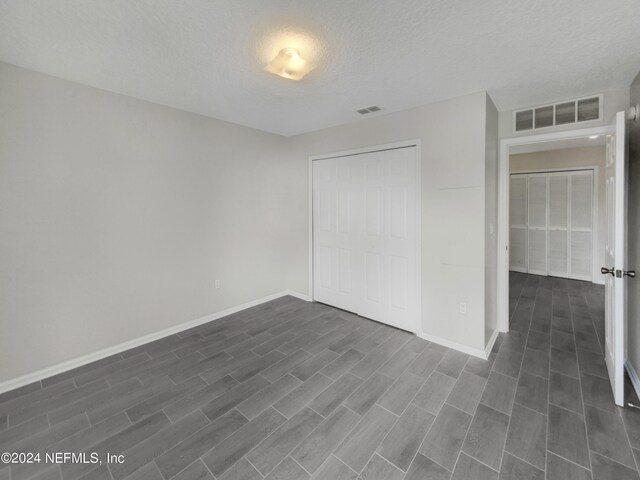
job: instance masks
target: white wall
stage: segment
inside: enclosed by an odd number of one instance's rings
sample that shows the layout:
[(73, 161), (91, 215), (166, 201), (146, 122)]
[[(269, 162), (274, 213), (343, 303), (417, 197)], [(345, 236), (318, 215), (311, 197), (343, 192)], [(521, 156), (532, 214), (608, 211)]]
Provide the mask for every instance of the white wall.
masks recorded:
[[(609, 90), (602, 92), (594, 92), (594, 95), (601, 93), (603, 94), (603, 119), (599, 121), (582, 122), (577, 124), (571, 124), (564, 126), (559, 126), (546, 130), (532, 130), (521, 132), (514, 132), (513, 115), (514, 110), (502, 111), (499, 114), (499, 139), (539, 134), (551, 131), (555, 132), (571, 130), (582, 128), (588, 128), (612, 124), (616, 112), (627, 109), (629, 104), (629, 89), (618, 89), (616, 90)], [(560, 98), (562, 99), (551, 100), (546, 104), (558, 103), (564, 100), (571, 100)], [(522, 107), (515, 110), (536, 106), (534, 105), (523, 105)]]
[[(288, 243), (288, 264), (294, 267), (287, 276), (285, 288), (307, 294), (309, 275), (308, 156), (413, 139), (421, 139), (422, 211), (422, 319), (425, 333), (472, 349), (485, 350), (485, 201), (486, 115), (489, 102), (486, 93), (482, 92), (405, 111), (371, 118), (355, 123), (293, 137), (288, 147), (289, 167), (286, 174), (286, 180), (295, 186), (294, 211), (290, 219), (295, 228)], [(467, 315), (459, 314), (459, 302), (467, 302)], [(497, 116), (494, 109), (490, 115)]]
[[(291, 201), (304, 187), (290, 183), (289, 165), (280, 160), (285, 138), (87, 87), (0, 63), (0, 320), (0, 382), (283, 290), (286, 253), (291, 244)], [(214, 291), (214, 279), (221, 279), (222, 288)]]
[[(485, 349), (486, 329), (494, 328), (494, 253), (485, 217), (495, 225), (495, 162), (497, 111), (484, 92), (295, 137), (284, 138), (73, 83), (0, 63), (0, 314), (0, 383), (11, 379), (284, 290), (308, 293), (309, 263), (308, 156), (411, 139), (421, 139), (422, 201), (422, 304), (424, 333), (477, 353)], [(460, 302), (467, 303), (467, 315), (459, 314)], [(216, 278), (223, 282), (220, 290), (213, 289)]]
[[(522, 154), (510, 154), (510, 173), (520, 173), (530, 171), (541, 171), (559, 169), (569, 169), (579, 167), (598, 167), (598, 178), (597, 193), (598, 197), (597, 214), (597, 232), (596, 236), (597, 242), (595, 246), (596, 262), (598, 266), (604, 266), (604, 247), (606, 240), (607, 219), (606, 214), (606, 186), (605, 163), (606, 151), (605, 146), (595, 146), (591, 147), (571, 148)], [(600, 274), (593, 278), (594, 283), (604, 283)]]
[[(640, 208), (637, 208), (640, 204), (640, 119), (629, 123), (629, 177), (628, 200), (628, 257), (627, 268), (634, 270), (640, 275)], [(628, 290), (628, 334), (627, 357), (636, 374), (640, 375), (640, 276), (627, 280)], [(631, 85), (630, 105), (640, 105), (640, 72)]]

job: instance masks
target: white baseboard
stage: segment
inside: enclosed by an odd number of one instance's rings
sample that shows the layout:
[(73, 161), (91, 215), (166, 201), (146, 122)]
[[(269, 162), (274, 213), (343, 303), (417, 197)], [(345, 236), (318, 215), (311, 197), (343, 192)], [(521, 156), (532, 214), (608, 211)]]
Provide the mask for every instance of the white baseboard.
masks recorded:
[(293, 291), (289, 290), (283, 292), (287, 295), (289, 295), (305, 301), (310, 302), (312, 301), (312, 298), (308, 295)]
[(640, 399), (640, 379), (637, 373), (631, 363), (630, 363), (628, 359), (625, 363), (625, 367), (630, 378), (631, 382), (638, 397)]
[(485, 347), (485, 359), (488, 359), (499, 334), (499, 330), (496, 328), (493, 332), (490, 338)]
[(71, 370), (107, 357), (189, 329), (224, 317), (248, 308), (285, 296), (290, 295), (303, 300), (309, 301), (308, 297), (295, 292), (284, 291), (248, 302), (187, 322), (125, 342), (85, 355), (9, 380), (0, 383), (0, 394), (61, 373)]
[(484, 350), (457, 343), (444, 338), (420, 332), (416, 335), (421, 338), (440, 345), (460, 351), (485, 360), (488, 358), (488, 354)]

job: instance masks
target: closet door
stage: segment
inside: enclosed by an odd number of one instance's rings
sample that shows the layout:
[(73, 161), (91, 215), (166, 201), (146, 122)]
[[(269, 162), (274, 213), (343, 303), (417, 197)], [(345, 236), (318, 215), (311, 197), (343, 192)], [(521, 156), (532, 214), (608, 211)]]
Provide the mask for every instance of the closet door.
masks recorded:
[(570, 178), (570, 234), (569, 277), (582, 280), (592, 280), (592, 274), (593, 203), (593, 170), (572, 172)]
[(547, 260), (548, 270), (548, 274), (552, 276), (567, 277), (569, 269), (568, 255), (569, 207), (569, 174), (565, 172), (549, 174), (549, 196), (548, 219), (548, 256)]
[(410, 147), (317, 161), (313, 161), (313, 241), (314, 299), (396, 327), (415, 332), (418, 328), (419, 297), (418, 226), (417, 216), (418, 202), (416, 183), (416, 148)]
[(313, 217), (314, 299), (355, 313), (359, 309), (361, 293), (362, 261), (361, 256), (363, 236), (362, 207), (363, 189), (363, 163), (361, 158), (355, 156), (348, 159), (331, 159), (313, 162)]
[(547, 194), (548, 174), (530, 174), (528, 177), (528, 272), (534, 274), (547, 275)]
[(381, 321), (385, 314), (386, 306), (389, 300), (389, 293), (385, 286), (388, 270), (385, 259), (386, 255), (386, 219), (388, 215), (386, 202), (387, 196), (386, 189), (387, 165), (383, 152), (374, 152), (361, 156), (364, 162), (365, 189), (364, 210), (364, 234), (365, 238), (363, 254), (364, 258), (363, 298), (359, 307), (358, 313), (363, 316)]
[(527, 174), (520, 175), (515, 174), (510, 176), (510, 202), (509, 206), (510, 228), (510, 250), (509, 254), (510, 262), (510, 270), (527, 273), (527, 222)]
[(417, 250), (419, 246), (417, 241), (418, 235), (417, 211), (416, 172), (415, 148), (404, 148), (383, 152), (386, 177), (385, 184), (385, 266), (387, 270), (383, 285), (388, 294), (387, 302), (379, 320), (404, 330), (417, 331), (415, 324), (418, 312), (419, 293), (417, 289), (419, 274), (419, 268)]

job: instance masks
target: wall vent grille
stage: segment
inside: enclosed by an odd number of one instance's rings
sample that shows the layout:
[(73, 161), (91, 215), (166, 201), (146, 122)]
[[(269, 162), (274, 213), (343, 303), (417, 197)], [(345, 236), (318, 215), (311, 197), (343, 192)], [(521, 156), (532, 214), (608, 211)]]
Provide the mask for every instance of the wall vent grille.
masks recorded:
[(602, 120), (603, 114), (603, 94), (571, 100), (548, 105), (543, 105), (514, 111), (514, 128), (516, 132), (544, 129), (584, 122)]
[(357, 110), (357, 113), (363, 115), (371, 113), (380, 111), (382, 109), (374, 104), (373, 106), (365, 107)]

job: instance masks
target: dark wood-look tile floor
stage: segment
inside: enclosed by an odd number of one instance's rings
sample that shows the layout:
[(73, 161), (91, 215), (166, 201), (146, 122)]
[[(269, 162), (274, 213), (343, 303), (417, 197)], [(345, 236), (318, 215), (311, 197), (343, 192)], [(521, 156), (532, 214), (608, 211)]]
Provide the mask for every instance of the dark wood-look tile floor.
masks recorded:
[[(0, 466), (0, 480), (41, 479), (235, 480), (374, 479), (512, 480), (639, 479), (636, 462), (640, 459), (640, 412), (614, 406), (603, 361), (603, 288), (589, 283), (517, 274), (511, 274), (511, 332), (499, 337), (488, 361), (480, 360), (334, 308), (285, 297), (4, 394), (0, 395), (0, 452), (40, 452), (42, 464)], [(103, 463), (46, 464), (46, 453), (97, 453)], [(105, 463), (106, 454), (123, 455), (124, 463)]]

